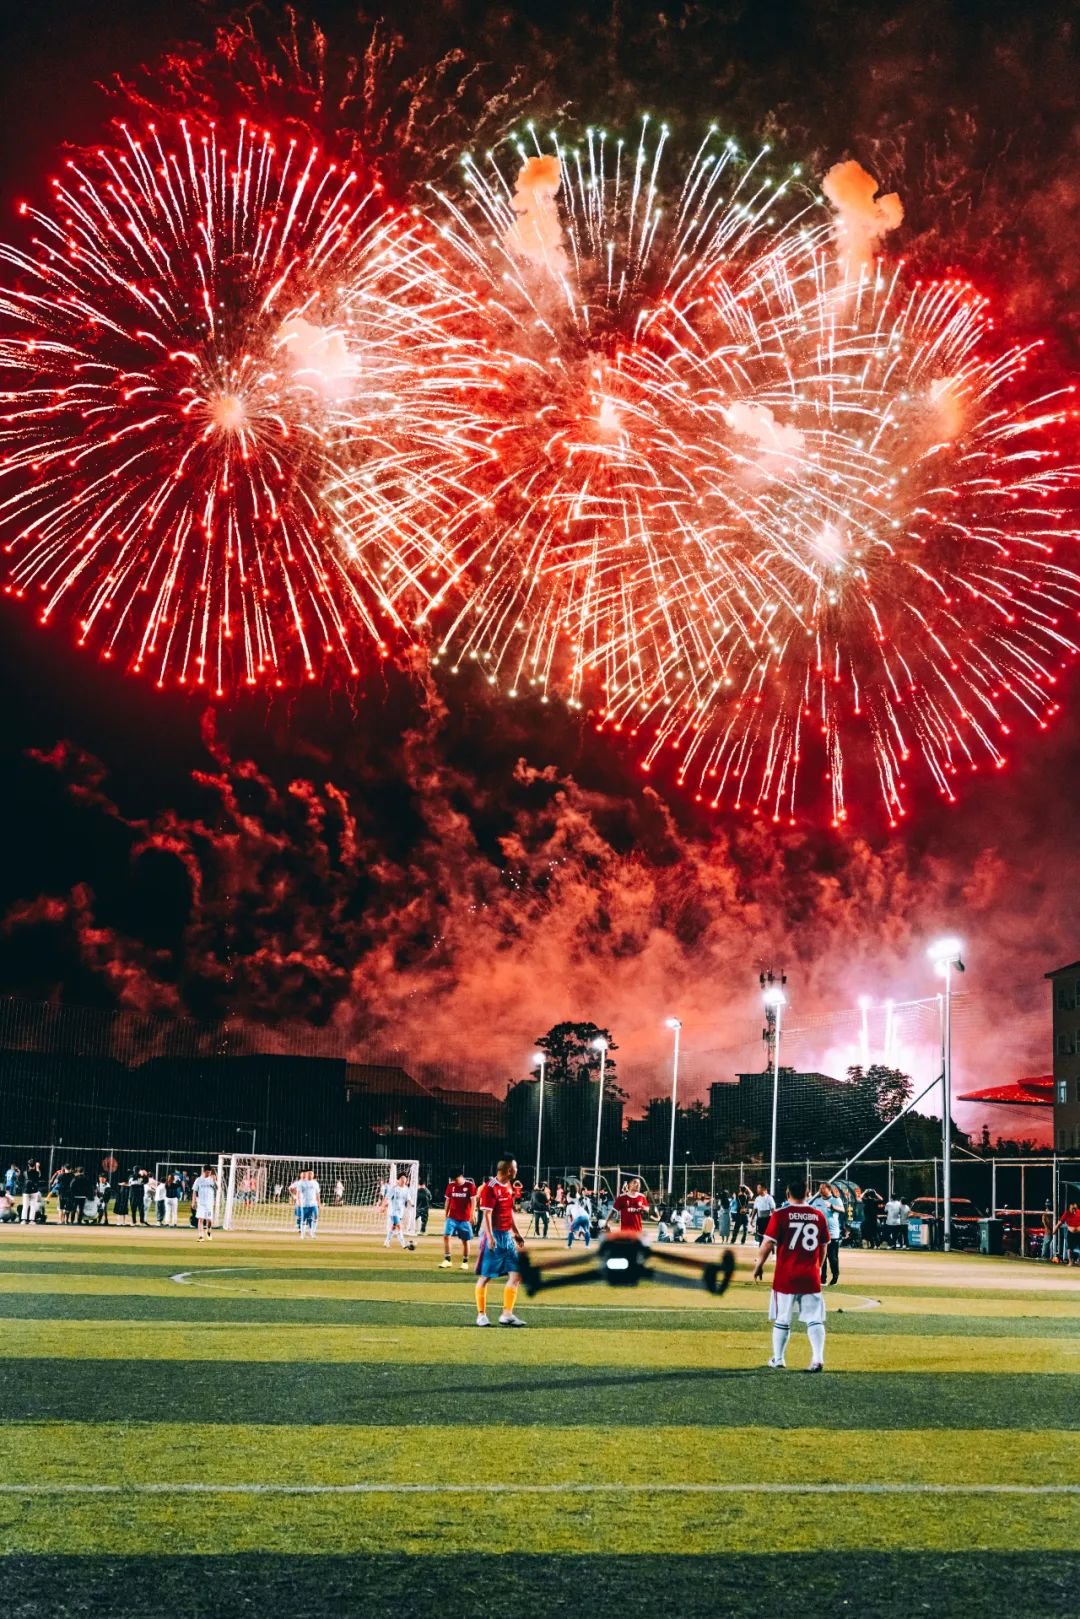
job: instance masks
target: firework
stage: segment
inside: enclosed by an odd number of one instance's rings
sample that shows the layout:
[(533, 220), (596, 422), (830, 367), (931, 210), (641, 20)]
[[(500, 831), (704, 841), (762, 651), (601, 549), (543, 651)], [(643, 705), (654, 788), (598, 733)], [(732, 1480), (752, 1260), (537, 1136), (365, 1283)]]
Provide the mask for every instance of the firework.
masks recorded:
[(810, 761), (824, 774), (834, 824), (846, 820), (850, 795), (865, 798), (869, 774), (893, 823), (904, 813), (908, 762), (920, 760), (949, 799), (959, 771), (1003, 763), (1011, 713), (1020, 709), (1046, 725), (1060, 664), (1075, 651), (1070, 625), (1080, 598), (1071, 564), (1073, 475), (1055, 444), (1069, 396), (1024, 397), (1029, 348), (993, 349), (985, 300), (959, 281), (913, 287), (860, 254), (793, 174), (774, 182), (762, 153), (748, 163), (712, 130), (671, 193), (661, 185), (666, 129), (651, 143), (647, 129), (631, 148), (592, 129), (577, 148), (535, 135), (464, 166), (461, 194), (441, 195), (443, 247), (463, 313), (455, 441), (467, 470), (436, 467), (434, 485), (457, 496), (429, 529), (436, 582), (421, 617), (434, 626), (437, 660), (457, 670), (467, 658), (512, 696), (531, 691), (597, 707), (601, 724), (638, 736), (645, 770), (670, 754), (678, 779), (709, 803), (794, 819)]
[(42, 623), (64, 613), (78, 624), (78, 640), (155, 677), (221, 693), (229, 683), (310, 679), (328, 662), (353, 671), (400, 621), (397, 600), (409, 544), (400, 534), (389, 562), (363, 543), (345, 561), (324, 496), (343, 434), (383, 428), (397, 390), (412, 385), (417, 329), (409, 310), (410, 289), (425, 278), (413, 265), (416, 225), (383, 204), (377, 184), (293, 139), (278, 147), (270, 134), (240, 120), (229, 135), (181, 121), (169, 136), (153, 124), (68, 165), (48, 211), (23, 207), (35, 230), (29, 248), (0, 247), (9, 275), (0, 296), (0, 368), (4, 377), (0, 514), (10, 565), (8, 592), (36, 600)]

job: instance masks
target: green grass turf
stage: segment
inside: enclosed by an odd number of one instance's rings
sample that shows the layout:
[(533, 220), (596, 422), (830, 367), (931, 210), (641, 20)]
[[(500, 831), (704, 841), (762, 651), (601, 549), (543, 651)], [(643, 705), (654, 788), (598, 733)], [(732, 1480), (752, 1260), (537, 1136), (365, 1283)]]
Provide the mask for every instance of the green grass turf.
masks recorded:
[[(1043, 1267), (963, 1257), (845, 1254), (842, 1284), (830, 1297), (829, 1373), (822, 1379), (768, 1373), (767, 1293), (742, 1277), (720, 1303), (687, 1291), (580, 1288), (520, 1304), (529, 1333), (475, 1330), (470, 1276), (436, 1270), (437, 1240), (406, 1257), (366, 1242), (221, 1239), (201, 1249), (188, 1232), (47, 1230), (2, 1234), (0, 1242), (0, 1601), (5, 1615), (161, 1614), (163, 1601), (188, 1614), (424, 1613), (510, 1607), (550, 1615), (766, 1615), (811, 1606), (876, 1615), (1075, 1615), (1080, 1584), (1080, 1493), (1009, 1497), (977, 1486), (1080, 1483), (1080, 1278)], [(447, 1478), (507, 1485), (505, 1494), (213, 1494), (214, 1485), (426, 1485)], [(687, 1492), (730, 1483), (840, 1484), (835, 1495)], [(857, 1483), (976, 1486), (967, 1494), (865, 1495), (849, 1489)], [(124, 1495), (48, 1495), (51, 1485), (122, 1483)], [(205, 1497), (138, 1488), (163, 1476), (208, 1486)], [(631, 1495), (582, 1488), (645, 1482), (665, 1490)], [(806, 1364), (806, 1336), (797, 1328), (789, 1360)], [(559, 1485), (556, 1494), (515, 1494), (536, 1481)]]

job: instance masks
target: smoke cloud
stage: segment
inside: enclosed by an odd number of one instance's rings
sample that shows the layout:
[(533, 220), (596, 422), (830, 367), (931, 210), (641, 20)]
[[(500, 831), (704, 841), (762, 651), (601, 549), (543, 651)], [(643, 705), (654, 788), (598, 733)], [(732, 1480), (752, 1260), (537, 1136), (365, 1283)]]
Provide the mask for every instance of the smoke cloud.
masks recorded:
[[(683, 1018), (687, 1098), (762, 1061), (755, 963), (783, 963), (792, 993), (785, 1059), (800, 1067), (838, 1069), (861, 1058), (856, 999), (934, 995), (924, 948), (941, 927), (959, 925), (968, 941), (970, 1000), (957, 1010), (956, 1090), (1045, 1071), (1050, 1035), (1043, 971), (1077, 954), (1059, 898), (1067, 889), (1038, 861), (1019, 915), (1007, 815), (992, 847), (943, 839), (935, 850), (853, 837), (841, 845), (810, 832), (777, 837), (757, 822), (710, 831), (682, 824), (657, 793), (588, 785), (555, 760), (453, 765), (455, 717), (435, 706), (398, 744), (392, 770), (366, 762), (359, 746), (307, 750), (263, 764), (204, 724), (205, 759), (188, 784), (201, 808), (133, 817), (111, 794), (102, 763), (66, 744), (37, 757), (83, 820), (87, 849), (123, 833), (127, 860), (119, 896), (88, 875), (63, 891), (32, 896), (9, 907), (0, 941), (6, 983), (47, 994), (46, 968), (25, 981), (45, 955), (69, 997), (163, 1014), (229, 1017), (284, 1043), (290, 1030), (327, 1031), (362, 1054), (394, 1044), (419, 1068), (492, 1089), (524, 1073), (534, 1038), (561, 1018), (588, 1018), (611, 1027), (620, 1045), (620, 1077), (636, 1102), (663, 1089), (671, 1060), (667, 1015)], [(894, 1048), (923, 1084), (936, 1072), (936, 1024), (899, 1024)], [(150, 921), (131, 921), (134, 894)], [(1004, 1125), (1031, 1134), (1027, 1115)], [(401, 795), (385, 804), (388, 775)]]
[(560, 274), (569, 270), (569, 262), (565, 251), (563, 231), (556, 201), (562, 178), (560, 160), (554, 155), (528, 157), (518, 175), (511, 204), (518, 219), (504, 237), (504, 244), (515, 257)]
[(895, 192), (878, 196), (878, 181), (855, 160), (848, 160), (831, 166), (822, 183), (822, 190), (836, 211), (836, 237), (839, 256), (848, 276), (857, 276), (859, 271), (871, 267), (882, 238), (901, 224), (905, 213), (900, 198)]

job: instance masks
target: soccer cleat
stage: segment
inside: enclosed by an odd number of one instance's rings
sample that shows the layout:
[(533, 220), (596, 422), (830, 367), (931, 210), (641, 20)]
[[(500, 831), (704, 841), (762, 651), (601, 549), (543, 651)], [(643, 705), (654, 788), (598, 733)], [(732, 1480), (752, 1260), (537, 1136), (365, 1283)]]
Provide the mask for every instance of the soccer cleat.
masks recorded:
[(444, 1257), (437, 1268), (442, 1269), (451, 1268), (452, 1262), (449, 1257)]
[(807, 1373), (822, 1373), (824, 1370), (824, 1363), (818, 1362), (813, 1362), (806, 1369)]
[(460, 1267), (461, 1271), (467, 1271), (471, 1269), (471, 1263), (467, 1258), (461, 1262)]
[(785, 1360), (778, 1360), (774, 1358), (770, 1358), (767, 1364), (768, 1369), (779, 1370), (787, 1369)]
[(491, 1325), (489, 1318), (486, 1314), (479, 1314), (476, 1319), (476, 1327), (487, 1327)]
[(528, 1324), (512, 1313), (500, 1316), (498, 1325), (507, 1327), (524, 1327)]

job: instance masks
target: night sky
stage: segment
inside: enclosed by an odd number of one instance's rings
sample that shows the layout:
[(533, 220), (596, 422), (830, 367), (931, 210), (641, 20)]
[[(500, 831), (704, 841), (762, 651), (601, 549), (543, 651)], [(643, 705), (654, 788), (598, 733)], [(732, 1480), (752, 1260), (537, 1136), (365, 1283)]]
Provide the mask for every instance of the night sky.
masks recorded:
[[(616, 1032), (628, 1088), (649, 1095), (667, 1048), (662, 1018), (676, 1010), (685, 1022), (689, 1084), (699, 1088), (752, 1056), (757, 1029), (754, 961), (782, 961), (791, 976), (794, 1017), (853, 1007), (858, 994), (904, 998), (931, 992), (924, 944), (944, 927), (966, 938), (970, 1000), (958, 1030), (960, 1089), (1049, 1070), (1047, 969), (1080, 956), (1080, 844), (1074, 810), (1080, 775), (1077, 681), (1052, 732), (1018, 726), (1008, 771), (974, 777), (951, 809), (923, 790), (904, 834), (888, 834), (869, 805), (843, 834), (801, 828), (788, 834), (702, 813), (661, 780), (646, 789), (629, 753), (562, 712), (497, 707), (479, 689), (436, 687), (387, 667), (358, 685), (215, 706), (153, 689), (73, 647), (67, 625), (40, 630), (24, 607), (0, 598), (8, 857), (0, 871), (0, 992), (88, 1005), (236, 1017), (272, 1030), (328, 1028), (371, 1047), (393, 1043), (491, 1084), (518, 1073), (536, 1035), (564, 1016), (589, 1017)], [(420, 26), (417, 7), (402, 8), (401, 72), (459, 50), (479, 71), (447, 79), (458, 88), (431, 140), (435, 165), (507, 107), (629, 121), (644, 107), (697, 128), (714, 116), (749, 140), (762, 135), (815, 172), (855, 156), (906, 203), (899, 249), (917, 270), (961, 269), (993, 295), (1001, 320), (1020, 335), (1044, 335), (1052, 375), (1080, 362), (1080, 189), (1075, 112), (1080, 6), (776, 4), (591, 8), (442, 5)], [(6, 121), (0, 215), (16, 236), (15, 204), (40, 192), (63, 141), (90, 141), (119, 107), (94, 82), (129, 77), (184, 40), (208, 44), (226, 11), (193, 4), (46, 4), (7, 20), (1, 71)], [(343, 56), (368, 36), (348, 7), (310, 6)], [(404, 186), (418, 180), (420, 139), (396, 154), (383, 153)], [(797, 1055), (817, 1067), (843, 1043), (829, 1034)]]

